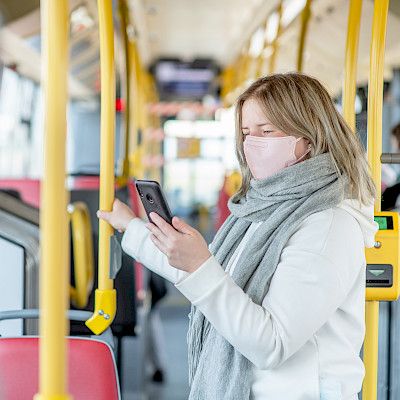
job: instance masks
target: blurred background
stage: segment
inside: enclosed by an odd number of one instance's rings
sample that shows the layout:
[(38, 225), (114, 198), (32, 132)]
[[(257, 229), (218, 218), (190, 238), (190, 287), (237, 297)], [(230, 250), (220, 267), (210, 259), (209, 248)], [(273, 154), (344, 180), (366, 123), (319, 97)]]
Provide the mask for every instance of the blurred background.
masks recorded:
[[(301, 70), (319, 79), (327, 87), (340, 111), (342, 106), (342, 91), (349, 0), (120, 0), (113, 2), (115, 31), (116, 99), (115, 170), (117, 196), (131, 205), (138, 214), (145, 217), (134, 187), (134, 179), (152, 179), (161, 182), (173, 214), (181, 216), (202, 232), (208, 243), (229, 213), (225, 203), (241, 184), (235, 152), (235, 131), (234, 102), (238, 95), (257, 78), (273, 72)], [(124, 262), (126, 274), (120, 277), (119, 317), (113, 329), (118, 344), (120, 374), (124, 399), (184, 400), (188, 396), (186, 340), (189, 304), (172, 285), (151, 274), (128, 257)], [(36, 0), (0, 0), (0, 189), (35, 210), (40, 208), (40, 181), (43, 175), (43, 90), (41, 84), (41, 51), (40, 2)], [(67, 174), (71, 201), (85, 201), (90, 211), (95, 250), (96, 241), (100, 154), (100, 72), (97, 3), (93, 0), (70, 0), (70, 52), (68, 90), (69, 95), (67, 119)], [(383, 152), (398, 152), (400, 133), (391, 130), (400, 122), (400, 1), (390, 1), (384, 67)], [(356, 128), (365, 145), (367, 131), (367, 99), (372, 15), (374, 1), (364, 0), (362, 10), (357, 73)], [(383, 189), (398, 184), (399, 168), (386, 166), (383, 170)], [(303, 31), (305, 38), (301, 64), (298, 57), (298, 44)], [(0, 310), (11, 306), (0, 300)], [(93, 293), (86, 308), (93, 307)], [(80, 327), (71, 327), (72, 331), (81, 334)]]

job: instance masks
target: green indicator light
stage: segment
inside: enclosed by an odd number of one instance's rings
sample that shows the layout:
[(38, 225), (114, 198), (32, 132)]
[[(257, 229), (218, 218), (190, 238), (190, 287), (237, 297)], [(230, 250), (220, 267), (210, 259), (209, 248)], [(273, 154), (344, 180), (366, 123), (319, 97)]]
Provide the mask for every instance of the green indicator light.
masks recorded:
[(370, 273), (377, 277), (377, 276), (381, 275), (386, 271), (382, 270), (369, 270)]
[(387, 230), (388, 228), (387, 219), (386, 217), (376, 216), (374, 218), (375, 222), (377, 222), (379, 226), (379, 230)]

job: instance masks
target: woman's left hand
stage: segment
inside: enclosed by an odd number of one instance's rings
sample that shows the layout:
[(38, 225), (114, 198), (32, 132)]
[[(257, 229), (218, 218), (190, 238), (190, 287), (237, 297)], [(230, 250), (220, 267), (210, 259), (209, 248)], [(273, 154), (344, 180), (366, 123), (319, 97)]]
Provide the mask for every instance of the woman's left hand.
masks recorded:
[(191, 273), (198, 269), (211, 255), (206, 242), (200, 233), (189, 225), (177, 217), (173, 217), (172, 222), (173, 227), (156, 213), (153, 212), (149, 215), (154, 223), (149, 222), (145, 225), (151, 232), (151, 239), (158, 249), (164, 253), (167, 257), (170, 265), (178, 269)]

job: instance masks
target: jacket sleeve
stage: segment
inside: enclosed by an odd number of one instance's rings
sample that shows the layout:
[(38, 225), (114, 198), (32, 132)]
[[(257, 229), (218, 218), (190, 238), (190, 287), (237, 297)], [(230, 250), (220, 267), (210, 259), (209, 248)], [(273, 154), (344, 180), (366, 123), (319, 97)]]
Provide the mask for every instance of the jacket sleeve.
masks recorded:
[(145, 223), (139, 218), (135, 218), (129, 223), (128, 227), (123, 236), (121, 245), (123, 250), (129, 255), (159, 275), (174, 283), (188, 275), (187, 272), (176, 269), (169, 264), (168, 259), (154, 244), (150, 238), (150, 233), (145, 226)]
[[(175, 285), (205, 316), (220, 334), (224, 337), (259, 369), (272, 369), (277, 367), (302, 347), (318, 329), (322, 327), (344, 300), (358, 273), (347, 276), (350, 269), (359, 271), (363, 265), (364, 251), (360, 230), (356, 227), (330, 227), (326, 234), (318, 236), (317, 223), (305, 223), (291, 238), (283, 251), (268, 292), (261, 305), (255, 304), (250, 298), (233, 280), (212, 256), (197, 270), (181, 280)], [(346, 251), (350, 254), (359, 254), (359, 258), (352, 256), (346, 256)], [(344, 255), (337, 251), (341, 244)], [(319, 253), (311, 251), (316, 245)]]

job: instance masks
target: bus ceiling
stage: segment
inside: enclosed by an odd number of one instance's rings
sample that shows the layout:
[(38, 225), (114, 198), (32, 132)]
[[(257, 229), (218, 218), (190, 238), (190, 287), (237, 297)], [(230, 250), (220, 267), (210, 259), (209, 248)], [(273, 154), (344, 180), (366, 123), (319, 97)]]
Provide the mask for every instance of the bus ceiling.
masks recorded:
[(17, 20), (34, 11), (38, 11), (40, 4), (40, 0), (26, 0), (22, 1), (8, 0), (2, 0), (0, 3), (0, 12), (2, 20), (2, 25), (5, 25)]

